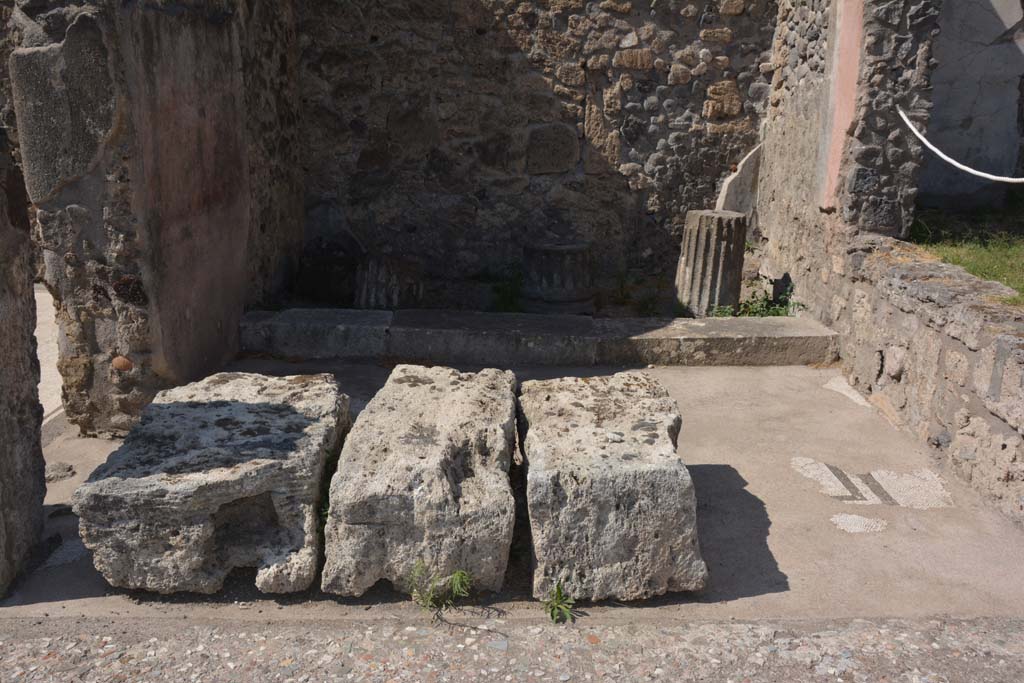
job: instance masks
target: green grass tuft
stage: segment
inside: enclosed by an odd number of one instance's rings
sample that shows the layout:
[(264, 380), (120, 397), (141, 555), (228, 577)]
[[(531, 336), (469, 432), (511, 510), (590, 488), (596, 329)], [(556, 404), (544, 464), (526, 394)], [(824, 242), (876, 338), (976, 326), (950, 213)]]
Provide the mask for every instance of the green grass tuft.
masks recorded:
[(431, 570), (423, 560), (417, 560), (408, 581), (412, 600), (423, 610), (432, 613), (434, 620), (440, 620), (443, 613), (454, 608), (456, 601), (470, 597), (473, 585), (472, 576), (467, 571), (457, 570), (448, 576), (441, 576)]
[(1009, 305), (1024, 306), (1024, 223), (1018, 210), (1003, 214), (990, 213), (967, 215), (951, 214), (935, 211), (922, 212), (912, 228), (910, 239), (947, 263), (959, 266), (979, 278), (1001, 282), (1019, 293), (1005, 300)]

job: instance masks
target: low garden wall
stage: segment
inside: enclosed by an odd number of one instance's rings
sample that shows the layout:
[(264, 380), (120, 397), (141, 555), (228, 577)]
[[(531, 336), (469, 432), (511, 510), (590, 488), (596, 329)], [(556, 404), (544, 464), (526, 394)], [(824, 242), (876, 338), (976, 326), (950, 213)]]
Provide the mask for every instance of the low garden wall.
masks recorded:
[(887, 237), (863, 236), (853, 240), (812, 306), (819, 318), (840, 332), (843, 364), (852, 384), (864, 393), (893, 422), (908, 429), (937, 449), (954, 471), (997, 504), (1007, 514), (1024, 521), (1024, 310), (1000, 302), (1016, 292), (1000, 284), (981, 280), (952, 265), (941, 263), (918, 248)]

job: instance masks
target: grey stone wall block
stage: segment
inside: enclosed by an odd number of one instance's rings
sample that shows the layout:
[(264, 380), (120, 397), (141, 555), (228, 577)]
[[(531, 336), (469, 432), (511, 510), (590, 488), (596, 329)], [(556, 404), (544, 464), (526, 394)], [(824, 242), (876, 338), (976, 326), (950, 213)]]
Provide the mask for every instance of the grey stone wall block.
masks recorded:
[(707, 570), (698, 546), (695, 493), (688, 469), (675, 451), (681, 424), (678, 408), (661, 385), (642, 372), (627, 372), (608, 377), (560, 379), (522, 383), (520, 409), (525, 436), (522, 444), (527, 466), (527, 497), (536, 566), (533, 583), (533, 596), (545, 599), (559, 582), (568, 594), (579, 599), (640, 600), (668, 592), (700, 590), (706, 584)]
[(74, 495), (74, 509), (80, 517), (80, 532), (97, 568), (113, 586), (167, 593), (186, 591), (212, 593), (220, 589), (226, 576), (235, 568), (257, 567), (256, 586), (265, 593), (297, 592), (310, 587), (316, 575), (320, 551), (318, 508), (326, 459), (337, 450), (350, 425), (349, 402), (330, 374), (276, 378), (252, 374), (222, 373), (190, 385), (160, 393), (122, 445)]
[(96, 17), (90, 13), (82, 13), (68, 28), (62, 43), (16, 50), (12, 53), (9, 64), (14, 108), (17, 115), (26, 187), (33, 202), (38, 204), (50, 199), (66, 184), (86, 175), (98, 161), (98, 156), (115, 122), (116, 97), (108, 63), (108, 53), (102, 30)]
[(487, 369), (475, 374), (439, 367), (400, 365), (393, 371), (387, 383), (362, 412), (347, 439), (330, 489), (330, 509), (326, 527), (326, 560), (322, 584), (324, 591), (347, 596), (360, 596), (381, 579), (388, 580), (400, 590), (411, 592), (410, 580), (419, 561), (442, 577), (459, 570), (470, 572), (478, 589), (499, 590), (505, 577), (514, 519), (514, 503), (508, 474), (516, 442), (515, 377), (511, 372)]

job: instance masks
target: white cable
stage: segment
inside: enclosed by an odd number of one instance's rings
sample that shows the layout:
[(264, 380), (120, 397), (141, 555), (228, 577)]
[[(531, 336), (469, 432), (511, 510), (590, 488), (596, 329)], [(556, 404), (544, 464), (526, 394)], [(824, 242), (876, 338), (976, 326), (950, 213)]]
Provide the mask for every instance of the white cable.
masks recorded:
[(897, 107), (897, 111), (905, 123), (919, 140), (929, 149), (945, 161), (960, 170), (978, 177), (997, 182), (1012, 184), (1024, 184), (1024, 178), (1015, 178), (998, 176), (982, 172), (971, 168), (955, 160), (940, 150), (927, 140), (921, 132), (915, 127), (906, 114), (901, 108)]

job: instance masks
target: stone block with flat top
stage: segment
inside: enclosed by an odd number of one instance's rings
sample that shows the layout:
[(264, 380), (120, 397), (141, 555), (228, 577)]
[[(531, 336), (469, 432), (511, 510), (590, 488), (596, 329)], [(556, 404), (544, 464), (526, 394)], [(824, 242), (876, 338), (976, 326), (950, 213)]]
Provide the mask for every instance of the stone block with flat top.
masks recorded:
[(318, 513), (325, 462), (337, 452), (350, 423), (349, 402), (331, 375), (276, 377), (224, 372), (197, 383), (160, 393), (122, 445), (74, 495), (74, 508), (80, 519), (80, 532), (98, 570), (113, 586), (164, 593), (183, 592), (213, 593), (219, 590), (228, 574), (236, 568), (257, 568), (256, 586), (266, 594), (305, 591), (316, 577), (320, 551)]
[(708, 574), (698, 546), (695, 493), (689, 472), (675, 450), (682, 420), (675, 403), (658, 382), (641, 372), (627, 372), (608, 377), (574, 378), (524, 382), (521, 389), (520, 408), (525, 434), (523, 445), (527, 468), (527, 498), (536, 566), (533, 583), (533, 596), (545, 599), (558, 584), (575, 599), (639, 600), (673, 591), (693, 591), (703, 588)]
[(444, 367), (397, 366), (384, 387), (362, 411), (346, 441), (330, 491), (330, 506), (326, 529), (326, 560), (322, 584), (324, 591), (346, 596), (360, 596), (380, 580), (388, 580), (397, 588), (410, 593), (412, 576), (419, 562), (441, 577), (459, 570), (470, 572), (478, 589), (500, 590), (506, 570), (514, 520), (514, 503), (508, 475), (516, 443), (515, 380), (513, 373), (494, 369), (466, 374)]

